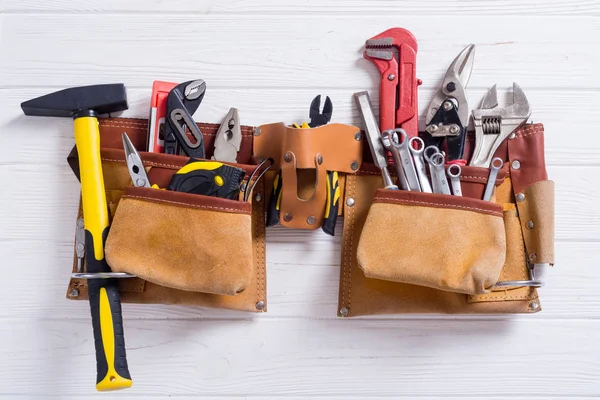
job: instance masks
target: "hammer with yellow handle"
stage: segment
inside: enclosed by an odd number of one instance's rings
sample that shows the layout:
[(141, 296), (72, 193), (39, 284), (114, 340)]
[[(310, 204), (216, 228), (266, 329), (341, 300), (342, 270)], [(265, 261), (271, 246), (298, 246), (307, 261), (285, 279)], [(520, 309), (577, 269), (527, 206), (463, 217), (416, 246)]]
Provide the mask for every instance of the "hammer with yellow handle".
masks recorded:
[[(97, 115), (128, 109), (124, 84), (105, 84), (70, 88), (39, 97), (22, 103), (21, 107), (25, 115), (41, 116), (70, 117), (74, 118), (74, 135), (79, 158), (79, 170), (81, 185), (85, 234), (86, 268), (87, 273), (105, 273), (111, 271), (104, 257), (104, 244), (108, 233), (109, 225), (108, 212), (100, 154), (100, 139)], [(115, 279), (89, 279), (88, 288), (96, 352), (97, 368), (96, 388), (100, 391), (121, 389), (130, 387), (132, 382), (128, 368), (125, 349), (120, 296)]]

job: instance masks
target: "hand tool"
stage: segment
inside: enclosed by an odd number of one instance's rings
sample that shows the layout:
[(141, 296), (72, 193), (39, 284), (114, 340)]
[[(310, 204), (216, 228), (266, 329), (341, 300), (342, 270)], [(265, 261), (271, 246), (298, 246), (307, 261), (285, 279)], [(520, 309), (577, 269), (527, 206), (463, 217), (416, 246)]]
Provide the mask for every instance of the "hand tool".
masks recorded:
[(353, 93), (358, 105), (361, 116), (365, 125), (365, 131), (367, 139), (373, 158), (375, 166), (381, 170), (385, 189), (392, 190), (398, 190), (398, 186), (394, 185), (391, 177), (387, 169), (388, 162), (384, 152), (384, 148), (381, 142), (379, 127), (375, 118), (368, 92), (365, 91), (361, 92)]
[(240, 148), (242, 138), (241, 127), (237, 108), (231, 108), (227, 114), (217, 133), (214, 144), (214, 154), (212, 158), (214, 160), (235, 163), (237, 162), (237, 154)]
[(492, 195), (495, 187), (496, 178), (499, 170), (503, 167), (503, 159), (496, 157), (492, 161), (490, 165), (490, 171), (484, 194), (483, 196), (483, 200), (490, 201)]
[[(339, 207), (339, 202), (341, 195), (339, 184), (339, 179), (337, 171), (327, 171), (326, 180), (327, 178), (327, 198), (325, 210), (325, 218), (321, 228), (324, 232), (331, 236), (334, 236)], [(309, 115), (310, 121), (308, 127), (313, 128), (321, 126), (330, 122), (333, 111), (333, 106), (330, 98), (326, 95), (322, 112), (320, 107), (321, 103), (321, 95), (317, 95), (312, 101), (309, 108)], [(301, 128), (305, 128), (305, 123), (303, 123)]]
[[(251, 194), (258, 182), (264, 175), (274, 164), (274, 158), (268, 158), (260, 163), (254, 170), (249, 177), (246, 187), (243, 191), (244, 191), (244, 195), (243, 199), (246, 203), (248, 201)], [(252, 184), (251, 183), (253, 179), (258, 172), (261, 171), (257, 178), (256, 178)], [(264, 167), (267, 162), (270, 164), (268, 166)]]
[(77, 272), (81, 273), (83, 270), (83, 262), (85, 254), (85, 237), (84, 220), (81, 218), (77, 220), (76, 228), (75, 241), (75, 246), (77, 261)]
[[(202, 80), (186, 81), (178, 85), (170, 91), (167, 100), (167, 106), (164, 139), (164, 151), (168, 154), (179, 154), (178, 144), (188, 156), (195, 158), (204, 158), (205, 154), (202, 134), (200, 130), (193, 119), (193, 115), (202, 101), (206, 90), (206, 83)], [(195, 141), (191, 141), (188, 135), (188, 129), (194, 140)]]
[(384, 131), (381, 137), (381, 141), (385, 149), (389, 151), (392, 155), (398, 178), (398, 184), (401, 190), (411, 190), (407, 180), (400, 155), (398, 151), (394, 146), (392, 140), (393, 134), (389, 131)]
[(320, 126), (327, 124), (331, 120), (333, 109), (332, 103), (329, 97), (330, 96), (326, 96), (322, 112), (320, 108), (321, 95), (317, 95), (312, 101), (310, 105), (309, 111), (309, 115), (310, 121), (307, 125), (312, 128)]
[(461, 51), (453, 61), (448, 69), (441, 86), (434, 96), (427, 110), (426, 117), (426, 127), (425, 142), (426, 146), (434, 145), (440, 149), (445, 140), (447, 147), (448, 162), (465, 165), (467, 161), (463, 160), (464, 146), (469, 118), (469, 109), (465, 89), (471, 75), (474, 61), (474, 45), (471, 44)]
[[(25, 115), (68, 117), (74, 118), (74, 135), (79, 158), (79, 168), (82, 197), (85, 234), (85, 256), (87, 273), (109, 273), (110, 269), (104, 257), (104, 244), (108, 233), (109, 225), (108, 211), (100, 153), (100, 135), (97, 115), (128, 109), (124, 84), (110, 84), (69, 88), (21, 103)], [(130, 387), (132, 383), (127, 364), (124, 340), (120, 296), (115, 279), (96, 279), (88, 281), (89, 298), (95, 342), (97, 369), (97, 390), (112, 390)]]
[(451, 194), (448, 182), (446, 176), (444, 167), (445, 161), (445, 156), (441, 153), (436, 153), (431, 156), (431, 164), (436, 172), (436, 178), (438, 182), (440, 193), (449, 195)]
[[(126, 133), (122, 133), (123, 148), (124, 148), (127, 167), (132, 180), (133, 185), (137, 187), (151, 187), (151, 184), (140, 156)], [(159, 187), (154, 184), (155, 189)]]
[(503, 108), (498, 108), (497, 91), (496, 84), (491, 88), (484, 97), (482, 101), (481, 108), (472, 111), (475, 128), (475, 148), (469, 165), (475, 166), (486, 167), (490, 167), (490, 162), (501, 143), (513, 132), (525, 123), (531, 114), (531, 109), (530, 104), (523, 91), (517, 83), (513, 83), (513, 101), (511, 105)]
[(399, 128), (404, 129), (410, 137), (418, 136), (418, 107), (417, 88), (422, 82), (416, 78), (416, 55), (418, 47), (415, 37), (407, 30), (400, 28), (391, 28), (366, 41), (364, 58), (373, 62), (381, 73), (380, 90), (380, 131)]
[(151, 98), (150, 114), (149, 119), (148, 152), (163, 153), (164, 151), (164, 137), (167, 103), (168, 94), (177, 84), (175, 83), (159, 81), (154, 81), (153, 84)]
[(431, 180), (432, 192), (435, 193), (440, 194), (441, 190), (439, 186), (439, 178), (438, 180), (436, 169), (432, 163), (431, 158), (434, 154), (441, 153), (439, 149), (435, 145), (431, 145), (424, 148), (423, 155), (424, 159), (426, 160), (429, 167), (430, 177), (431, 175)]
[(214, 161), (199, 160), (191, 158), (188, 163), (173, 175), (167, 189), (180, 192), (191, 193), (230, 199), (235, 200), (239, 199), (240, 186), (246, 173), (243, 169), (227, 165)]
[[(405, 175), (407, 184), (410, 191), (421, 191), (421, 188), (413, 160), (408, 145), (409, 141), (407, 133), (402, 129), (397, 129), (384, 131), (382, 134), (382, 140), (385, 148), (386, 142), (392, 145), (386, 148), (386, 150), (390, 151), (394, 159), (395, 164), (400, 161)], [(389, 142), (383, 138), (389, 137)]]
[(462, 192), (460, 178), (462, 169), (460, 165), (456, 164), (451, 164), (446, 169), (447, 173), (450, 178), (450, 181), (452, 189), (452, 194), (456, 196), (462, 196)]
[[(425, 149), (424, 143), (422, 139), (418, 137), (412, 137), (408, 143), (408, 147), (412, 155), (416, 172), (422, 192), (433, 193), (432, 188), (428, 178), (427, 173), (425, 162), (423, 157), (424, 147)], [(415, 147), (414, 143), (418, 143)]]

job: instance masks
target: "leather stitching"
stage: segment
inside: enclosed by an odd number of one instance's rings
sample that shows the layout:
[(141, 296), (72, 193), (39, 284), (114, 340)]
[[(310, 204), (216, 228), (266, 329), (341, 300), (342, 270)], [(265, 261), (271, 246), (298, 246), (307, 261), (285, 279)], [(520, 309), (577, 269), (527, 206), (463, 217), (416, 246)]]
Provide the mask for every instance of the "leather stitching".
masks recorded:
[(462, 205), (449, 204), (429, 202), (413, 200), (404, 200), (387, 197), (375, 197), (374, 201), (375, 200), (382, 201), (386, 201), (399, 204), (412, 204), (428, 206), (439, 206), (445, 208), (463, 209), (473, 211), (484, 213), (499, 217), (503, 217), (503, 213), (501, 212), (494, 211), (481, 208), (464, 206)]
[(216, 211), (231, 211), (240, 214), (245, 214), (250, 215), (250, 212), (245, 210), (233, 208), (222, 207), (218, 207), (203, 205), (192, 204), (180, 202), (169, 200), (159, 199), (146, 196), (130, 195), (123, 195), (123, 198), (129, 198), (134, 199), (147, 200), (184, 206)]

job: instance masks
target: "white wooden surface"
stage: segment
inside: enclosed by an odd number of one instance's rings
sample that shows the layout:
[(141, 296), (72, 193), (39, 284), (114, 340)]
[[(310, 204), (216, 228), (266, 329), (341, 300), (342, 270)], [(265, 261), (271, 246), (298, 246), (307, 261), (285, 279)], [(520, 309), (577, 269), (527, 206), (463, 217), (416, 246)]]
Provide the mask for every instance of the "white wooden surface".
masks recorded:
[(78, 0), (0, 0), (0, 252), (3, 270), (0, 317), (0, 395), (8, 399), (49, 398), (89, 399), (94, 396), (95, 363), (87, 303), (65, 300), (78, 186), (64, 159), (73, 144), (70, 120), (22, 117), (19, 102), (66, 86), (123, 81), (128, 86), (131, 108), (125, 116), (146, 117), (151, 83), (155, 79), (179, 81), (203, 77), (209, 90), (195, 118), (201, 121), (219, 121), (230, 106), (239, 107), (244, 124), (303, 120), (307, 105), (317, 92), (333, 97), (336, 121), (359, 123), (350, 94), (367, 89), (377, 98), (377, 72), (360, 54), (364, 40), (394, 25), (410, 29), (419, 40), (418, 75), (424, 82), (419, 93), (423, 111), (452, 58), (469, 42), (477, 44), (475, 68), (468, 91), (473, 107), (492, 83), (506, 89), (514, 80), (523, 87), (533, 105), (532, 120), (546, 123), (546, 152), (549, 175), (557, 184), (556, 214), (557, 264), (542, 292), (543, 313), (527, 316), (397, 316), (343, 320), (336, 318), (341, 229), (333, 240), (321, 233), (268, 229), (268, 269), (269, 313), (261, 315), (176, 306), (124, 305), (127, 352), (135, 387), (105, 398), (311, 398), (497, 398), (502, 399), (593, 398), (600, 395), (600, 246), (598, 131), (600, 3), (593, 0), (410, 1), (368, 0), (242, 1)]

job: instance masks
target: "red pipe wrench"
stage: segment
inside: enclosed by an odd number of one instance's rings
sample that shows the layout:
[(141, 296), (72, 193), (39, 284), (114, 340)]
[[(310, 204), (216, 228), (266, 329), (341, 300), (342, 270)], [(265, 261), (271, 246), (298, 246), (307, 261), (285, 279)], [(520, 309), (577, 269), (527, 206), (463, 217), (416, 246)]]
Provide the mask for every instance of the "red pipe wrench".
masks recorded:
[(364, 58), (373, 62), (381, 73), (380, 92), (380, 131), (391, 129), (401, 128), (406, 131), (409, 137), (418, 137), (418, 105), (417, 88), (422, 82), (416, 78), (416, 64), (417, 42), (415, 37), (407, 30), (400, 28), (391, 28), (366, 41)]

